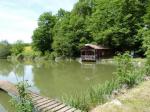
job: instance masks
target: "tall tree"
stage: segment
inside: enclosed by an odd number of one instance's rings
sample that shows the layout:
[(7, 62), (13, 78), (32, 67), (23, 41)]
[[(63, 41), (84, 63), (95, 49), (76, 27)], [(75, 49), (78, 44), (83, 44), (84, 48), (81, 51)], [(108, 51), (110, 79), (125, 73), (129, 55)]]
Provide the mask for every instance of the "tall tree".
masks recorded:
[(97, 3), (95, 12), (93, 12), (92, 16), (89, 22), (90, 23), (92, 23), (88, 26), (92, 34), (95, 39), (95, 41), (99, 43), (99, 44), (103, 44), (110, 47), (120, 51), (129, 50), (136, 50), (140, 48), (142, 41), (137, 35), (138, 34), (138, 30), (143, 26), (143, 17), (146, 12), (146, 0), (141, 1), (141, 0), (97, 0)]
[(37, 27), (33, 33), (32, 39), (33, 41), (33, 46), (35, 49), (36, 50), (41, 51), (43, 55), (45, 52), (46, 51), (50, 51), (48, 52), (52, 51), (53, 34), (53, 28), (56, 22), (56, 17), (51, 14), (53, 13), (47, 12), (45, 13), (44, 13), (39, 17), (38, 24), (38, 29)]
[(62, 55), (66, 56), (73, 57), (79, 56), (80, 52), (80, 48), (85, 44), (87, 43), (91, 43), (92, 41), (91, 35), (90, 34), (86, 29), (86, 27), (85, 22), (87, 17), (91, 15), (92, 11), (92, 9), (90, 5), (89, 1), (85, 0), (80, 0), (79, 3), (76, 4), (70, 14), (67, 15), (63, 17), (64, 18), (60, 20), (62, 21), (58, 21), (55, 27), (55, 33), (54, 44), (54, 48), (58, 55)]

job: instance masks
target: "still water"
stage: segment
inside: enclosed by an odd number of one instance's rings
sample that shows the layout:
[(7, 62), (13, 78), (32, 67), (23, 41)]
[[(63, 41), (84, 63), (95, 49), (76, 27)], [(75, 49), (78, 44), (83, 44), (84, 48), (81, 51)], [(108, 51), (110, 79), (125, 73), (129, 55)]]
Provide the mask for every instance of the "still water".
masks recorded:
[[(49, 61), (41, 62), (12, 62), (5, 60), (0, 60), (0, 80), (6, 80), (10, 81), (14, 83), (17, 83), (18, 81), (27, 80), (31, 87), (30, 89), (35, 92), (39, 93), (45, 96), (52, 98), (56, 98), (58, 99), (65, 95), (74, 95), (72, 94), (77, 93), (79, 94), (85, 91), (91, 86), (101, 83), (104, 83), (106, 80), (110, 80), (115, 76), (112, 74), (115, 70), (115, 66), (110, 64), (106, 64), (86, 63), (82, 64), (77, 61), (67, 61), (53, 62)], [(1, 91), (0, 92), (0, 112), (15, 112), (10, 105), (9, 101), (11, 97), (5, 93)]]

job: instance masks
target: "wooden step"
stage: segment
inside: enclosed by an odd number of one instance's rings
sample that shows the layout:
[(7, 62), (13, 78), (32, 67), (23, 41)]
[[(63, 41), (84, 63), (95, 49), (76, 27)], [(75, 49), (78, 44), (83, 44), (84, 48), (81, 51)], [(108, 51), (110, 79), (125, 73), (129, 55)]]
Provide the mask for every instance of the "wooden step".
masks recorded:
[(41, 107), (39, 106), (45, 105), (54, 101), (55, 100), (48, 100), (46, 101), (45, 101), (35, 104), (36, 107)]
[(53, 101), (49, 103), (41, 106), (37, 108), (39, 109), (37, 110), (43, 110), (41, 109), (47, 108), (52, 105), (54, 105), (60, 102), (54, 101)]
[(46, 108), (42, 109), (42, 112), (46, 112), (50, 110), (51, 110), (56, 107), (62, 105), (62, 103), (59, 103), (58, 101), (58, 103), (51, 105)]

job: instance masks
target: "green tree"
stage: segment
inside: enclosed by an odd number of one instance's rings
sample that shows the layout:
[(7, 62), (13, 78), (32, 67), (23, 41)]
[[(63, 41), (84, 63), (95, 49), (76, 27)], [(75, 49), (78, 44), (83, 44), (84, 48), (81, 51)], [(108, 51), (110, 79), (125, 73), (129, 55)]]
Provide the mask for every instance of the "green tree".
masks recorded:
[(91, 43), (93, 39), (92, 38), (89, 32), (89, 31), (86, 30), (86, 26), (85, 22), (87, 17), (91, 15), (92, 11), (90, 10), (92, 10), (88, 1), (85, 0), (81, 1), (83, 0), (80, 1), (75, 5), (73, 10), (72, 10), (70, 14), (65, 14), (65, 16), (63, 16), (63, 18), (56, 23), (55, 29), (54, 44), (53, 42), (54, 51), (56, 51), (58, 56), (62, 56), (74, 57), (79, 56), (80, 52), (80, 48), (85, 44), (87, 43)]
[(79, 56), (80, 52), (80, 48), (85, 44), (90, 43), (95, 43), (110, 47), (116, 51), (124, 52), (127, 51), (134, 51), (138, 54), (142, 55), (144, 51), (142, 45), (144, 37), (143, 36), (145, 31), (143, 32), (144, 28), (149, 28), (150, 19), (149, 12), (150, 8), (150, 4), (149, 0), (79, 0), (74, 6), (71, 12), (66, 11), (61, 8), (55, 16), (50, 13), (45, 13), (40, 16), (38, 24), (38, 28), (35, 30), (32, 38), (33, 40), (33, 45), (35, 49), (40, 51), (44, 54), (45, 51), (51, 52), (51, 51), (57, 54), (57, 56), (61, 56), (74, 57)]
[(53, 34), (53, 28), (55, 24), (56, 20), (56, 17), (51, 14), (53, 13), (47, 12), (45, 13), (44, 13), (39, 17), (38, 24), (38, 29), (37, 27), (33, 33), (32, 39), (33, 41), (33, 48), (35, 48), (35, 50), (41, 51), (43, 55), (46, 51), (47, 51), (51, 52), (52, 50)]
[(11, 48), (10, 44), (6, 41), (1, 41), (0, 44), (0, 58), (7, 58), (7, 55), (8, 57), (11, 53), (10, 48), (11, 50)]
[(69, 12), (64, 10), (65, 9), (60, 8), (57, 13), (56, 16), (59, 21), (61, 21), (61, 19), (65, 17), (65, 16), (69, 14)]
[(145, 68), (147, 76), (148, 75), (150, 75), (150, 0), (148, 0), (147, 3), (146, 13), (143, 18), (144, 18), (144, 26), (139, 30), (139, 34), (141, 37), (142, 39), (143, 37), (143, 49), (145, 50), (145, 54), (147, 59)]
[(22, 41), (18, 40), (18, 41), (15, 42), (17, 43), (12, 44), (11, 53), (15, 55), (21, 54), (24, 50), (24, 43)]
[(137, 36), (138, 32), (138, 31), (142, 26), (143, 28), (143, 16), (145, 15), (146, 11), (146, 6), (147, 0), (142, 0), (144, 1), (138, 0), (98, 0), (100, 1), (97, 0), (96, 10), (93, 12), (92, 16), (89, 20), (90, 25), (88, 27), (90, 30), (96, 42), (100, 44), (103, 44), (112, 48), (118, 51), (134, 50), (138, 50), (142, 45), (142, 40), (141, 38)]

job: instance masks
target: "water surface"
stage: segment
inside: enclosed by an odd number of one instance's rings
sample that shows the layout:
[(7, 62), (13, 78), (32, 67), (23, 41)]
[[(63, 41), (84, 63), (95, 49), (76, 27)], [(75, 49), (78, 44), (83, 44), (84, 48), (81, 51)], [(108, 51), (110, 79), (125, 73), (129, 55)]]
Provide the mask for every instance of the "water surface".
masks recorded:
[[(91, 86), (101, 83), (103, 83), (107, 80), (110, 80), (115, 76), (112, 74), (115, 70), (115, 66), (110, 64), (105, 64), (87, 63), (82, 64), (77, 61), (69, 61), (53, 62), (49, 61), (39, 62), (12, 62), (5, 60), (0, 60), (0, 80), (7, 80), (16, 83), (19, 81), (24, 80), (28, 80), (28, 83), (32, 86), (30, 89), (35, 92), (39, 93), (45, 96), (52, 98), (56, 98), (58, 99), (65, 95), (71, 95), (75, 93), (79, 94), (85, 91)], [(13, 112), (9, 102), (10, 98), (7, 94), (1, 91), (0, 92), (0, 112)]]

